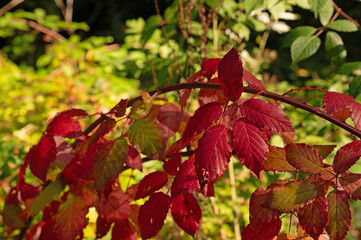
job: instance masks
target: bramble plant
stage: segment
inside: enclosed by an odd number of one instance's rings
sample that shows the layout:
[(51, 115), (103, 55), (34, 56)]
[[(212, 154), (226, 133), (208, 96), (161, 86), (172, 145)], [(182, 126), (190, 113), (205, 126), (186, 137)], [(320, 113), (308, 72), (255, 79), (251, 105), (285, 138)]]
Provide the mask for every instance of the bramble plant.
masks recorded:
[[(351, 218), (349, 199), (359, 200), (361, 196), (361, 175), (347, 171), (361, 157), (361, 141), (357, 140), (341, 147), (337, 152), (332, 165), (322, 162), (334, 149), (335, 145), (310, 145), (293, 142), (294, 130), (291, 122), (277, 102), (284, 102), (313, 113), (344, 128), (356, 136), (361, 138), (361, 105), (350, 96), (339, 93), (326, 91), (323, 98), (324, 110), (267, 91), (261, 82), (243, 68), (237, 50), (233, 48), (221, 59), (205, 59), (202, 64), (202, 70), (190, 77), (188, 83), (165, 87), (150, 93), (142, 92), (141, 97), (129, 101), (124, 99), (83, 131), (79, 121), (90, 116), (84, 110), (73, 109), (60, 113), (50, 121), (39, 143), (30, 149), (21, 167), (17, 185), (7, 196), (3, 214), (9, 227), (23, 229), (42, 211), (42, 216), (26, 235), (28, 239), (41, 230), (40, 239), (73, 239), (81, 235), (87, 223), (86, 215), (90, 207), (95, 207), (99, 215), (97, 222), (97, 237), (105, 236), (113, 222), (112, 236), (136, 238), (138, 231), (143, 239), (154, 237), (162, 227), (169, 210), (178, 226), (193, 237), (201, 221), (201, 211), (194, 193), (199, 192), (206, 196), (214, 196), (214, 183), (220, 179), (227, 169), (231, 156), (235, 155), (240, 162), (261, 179), (262, 171), (294, 171), (307, 173), (306, 177), (272, 182), (266, 189), (257, 189), (252, 195), (250, 201), (250, 222), (242, 232), (242, 239), (272, 239), (278, 235), (281, 227), (280, 217), (290, 214), (298, 217), (300, 225), (298, 232), (316, 239), (327, 234), (334, 239), (344, 239), (349, 229)], [(128, 186), (124, 192), (116, 178), (127, 168), (142, 170), (142, 163), (157, 158), (163, 165), (163, 170), (150, 173), (138, 184)], [(201, 105), (189, 119), (181, 106), (167, 102), (167, 98), (162, 94), (170, 91), (183, 90), (179, 98), (187, 98), (192, 88), (201, 88), (198, 98)], [(43, 189), (25, 182), (24, 175), (28, 166), (33, 174), (44, 183)], [(284, 148), (268, 145), (272, 134), (280, 134), (286, 144)], [(167, 148), (167, 142), (178, 131), (182, 136)], [(348, 116), (354, 121), (356, 128), (343, 122)], [(240, 98), (243, 92), (256, 94), (248, 98)], [(111, 139), (104, 137), (112, 131), (116, 132)], [(143, 205), (138, 204), (137, 199), (147, 198)], [(168, 191), (161, 190), (168, 183), (172, 185)], [(260, 96), (276, 100), (271, 102), (258, 98)], [(243, 81), (249, 83), (248, 87), (243, 87)], [(119, 126), (122, 130), (116, 131)]]
[[(361, 199), (361, 174), (350, 172), (350, 168), (358, 161), (361, 155), (361, 135), (361, 104), (355, 100), (361, 91), (360, 76), (352, 76), (361, 66), (360, 62), (345, 63), (346, 51), (338, 32), (358, 31), (359, 24), (345, 13), (331, 0), (308, 0), (311, 10), (318, 16), (323, 27), (302, 26), (292, 29), (284, 40), (284, 47), (290, 47), (292, 62), (297, 63), (313, 55), (320, 47), (321, 41), (319, 37), (325, 30), (325, 51), (333, 65), (339, 66), (339, 72), (351, 78), (350, 96), (341, 93), (310, 87), (291, 89), (282, 95), (267, 90), (263, 83), (243, 67), (243, 63), (237, 49), (233, 48), (222, 58), (203, 59), (200, 70), (189, 77), (185, 83), (171, 84), (150, 92), (141, 92), (139, 97), (132, 99), (122, 99), (109, 112), (92, 114), (77, 108), (61, 112), (48, 122), (47, 127), (39, 142), (31, 148), (22, 162), (16, 184), (8, 193), (1, 213), (8, 237), (18, 229), (17, 239), (81, 239), (88, 224), (89, 212), (96, 210), (96, 238), (102, 238), (111, 232), (112, 239), (147, 239), (156, 236), (162, 228), (168, 215), (172, 216), (175, 223), (188, 234), (194, 238), (201, 229), (202, 215), (200, 199), (214, 196), (219, 190), (215, 185), (227, 171), (233, 168), (231, 158), (236, 159), (261, 181), (266, 172), (285, 172), (284, 180), (275, 180), (264, 188), (257, 188), (252, 194), (249, 201), (249, 224), (242, 229), (242, 239), (345, 239), (350, 229), (352, 211), (348, 201)], [(296, 120), (284, 112), (283, 107), (288, 105), (297, 108), (324, 119), (349, 132), (353, 141), (343, 146), (329, 145), (310, 145), (296, 140)], [(267, 2), (266, 10), (262, 9), (263, 1), (245, 1), (245, 18), (230, 15), (233, 9), (222, 8), (219, 16), (231, 18), (241, 22), (227, 26), (238, 44), (249, 37), (250, 33), (246, 23), (256, 27), (261, 23), (254, 17), (269, 11), (270, 17), (266, 33), (277, 24), (272, 21), (286, 11), (287, 1)], [(180, 1), (186, 12), (195, 5), (201, 19), (204, 32), (200, 38), (202, 55), (206, 56), (208, 22), (202, 8), (194, 1)], [(322, 98), (322, 106), (312, 106), (307, 101), (301, 102), (288, 94), (299, 91), (317, 92)], [(284, 216), (298, 218), (297, 236), (284, 232), (281, 228)], [(78, 57), (80, 62), (88, 61), (90, 65), (94, 62), (94, 46), (86, 41)], [(158, 28), (158, 21), (148, 21), (140, 40), (145, 44), (152, 35), (149, 31)], [(192, 38), (191, 30), (183, 26), (192, 16), (185, 13), (186, 19), (179, 15), (179, 26), (185, 39)], [(134, 172), (139, 171), (150, 161), (155, 162), (158, 167), (144, 170), (145, 176), (140, 181), (132, 181)], [(220, 3), (215, 0), (200, 3), (212, 5), (210, 12), (214, 22), (213, 30), (217, 29), (217, 9)], [(189, 107), (188, 100), (191, 96), (197, 98), (200, 107), (196, 110)], [(284, 147), (270, 145), (273, 136), (279, 136), (283, 141)], [(171, 69), (173, 78), (161, 79), (159, 83), (172, 83), (180, 73)], [(40, 67), (45, 66), (51, 61), (47, 53), (37, 63)], [(177, 9), (173, 5), (168, 12), (169, 19), (175, 19)], [(117, 69), (113, 56), (109, 54), (106, 63)], [(236, 36), (237, 27), (249, 33), (244, 36)], [(32, 20), (25, 20), (20, 11), (21, 24), (29, 22), (38, 27)], [(62, 48), (57, 49), (54, 43), (53, 53), (63, 53)], [(174, 99), (173, 92), (179, 92), (178, 104)], [(172, 67), (173, 60), (167, 55), (166, 60), (172, 63), (164, 68)], [(92, 66), (84, 70), (86, 79)], [(214, 48), (217, 49), (218, 39), (214, 37)], [(333, 161), (329, 161), (333, 152), (336, 152)], [(126, 176), (130, 172), (129, 180), (121, 181)], [(154, 73), (157, 66), (151, 60)], [(2, 19), (13, 23), (11, 17)], [(94, 116), (99, 117), (89, 125)], [(229, 39), (223, 39), (224, 47)], [(67, 44), (63, 38), (59, 43)], [(166, 36), (166, 29), (160, 24)], [(347, 19), (337, 19), (340, 15)], [(62, 67), (64, 62), (56, 62)]]

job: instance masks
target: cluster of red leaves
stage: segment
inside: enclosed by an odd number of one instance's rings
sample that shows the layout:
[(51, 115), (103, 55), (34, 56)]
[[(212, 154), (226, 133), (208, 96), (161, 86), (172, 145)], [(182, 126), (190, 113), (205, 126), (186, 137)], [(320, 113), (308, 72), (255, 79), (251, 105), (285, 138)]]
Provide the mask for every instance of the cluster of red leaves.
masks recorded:
[[(243, 68), (237, 50), (232, 49), (221, 59), (205, 59), (201, 66), (202, 70), (188, 81), (206, 80), (219, 83), (221, 90), (201, 89), (197, 98), (201, 106), (189, 117), (182, 109), (191, 90), (181, 92), (180, 107), (172, 103), (154, 104), (155, 97), (141, 92), (142, 100), (134, 103), (127, 115), (127, 100), (122, 100), (106, 114), (106, 118), (90, 136), (83, 133), (78, 117), (88, 117), (86, 112), (76, 109), (60, 113), (50, 122), (39, 143), (31, 148), (21, 167), (17, 185), (7, 196), (2, 214), (9, 232), (15, 229), (27, 229), (27, 221), (41, 212), (43, 217), (27, 232), (26, 239), (72, 239), (81, 237), (88, 222), (86, 215), (93, 206), (99, 214), (97, 221), (97, 237), (103, 237), (112, 228), (112, 239), (137, 239), (139, 233), (143, 239), (154, 237), (159, 232), (169, 211), (177, 225), (191, 236), (195, 235), (201, 223), (201, 210), (194, 192), (214, 197), (214, 183), (224, 176), (232, 154), (259, 179), (263, 171), (302, 171), (310, 174), (303, 180), (273, 182), (267, 189), (257, 189), (252, 195), (250, 202), (250, 222), (242, 232), (242, 239), (284, 239), (285, 235), (279, 234), (282, 214), (297, 214), (300, 224), (298, 231), (300, 236), (308, 235), (317, 240), (326, 231), (334, 240), (344, 239), (349, 229), (351, 215), (348, 199), (361, 199), (361, 174), (348, 173), (348, 169), (361, 157), (361, 141), (355, 141), (339, 149), (332, 165), (327, 165), (323, 161), (333, 150), (335, 146), (307, 145), (293, 142), (294, 129), (290, 120), (278, 104), (255, 98), (241, 99), (244, 81), (261, 92), (267, 91), (260, 81)], [(327, 91), (323, 99), (326, 112), (343, 121), (349, 117), (353, 119), (357, 128), (361, 127), (361, 105), (348, 96)], [(142, 153), (148, 159), (157, 159), (163, 161), (163, 170), (149, 173), (137, 184), (130, 186), (123, 192), (118, 181), (119, 174), (127, 168), (142, 170)], [(43, 183), (43, 189), (26, 183), (24, 175), (28, 166), (33, 174)], [(270, 138), (275, 132), (284, 138), (286, 146), (281, 148), (268, 145)], [(114, 131), (120, 122), (123, 129), (120, 137), (110, 140), (105, 135)], [(178, 131), (182, 137), (167, 148), (167, 142)], [(187, 147), (190, 151), (187, 159), (182, 159), (182, 150)], [(142, 206), (136, 200), (146, 198)], [(170, 195), (163, 189), (170, 187)], [(330, 186), (335, 190), (328, 192)]]

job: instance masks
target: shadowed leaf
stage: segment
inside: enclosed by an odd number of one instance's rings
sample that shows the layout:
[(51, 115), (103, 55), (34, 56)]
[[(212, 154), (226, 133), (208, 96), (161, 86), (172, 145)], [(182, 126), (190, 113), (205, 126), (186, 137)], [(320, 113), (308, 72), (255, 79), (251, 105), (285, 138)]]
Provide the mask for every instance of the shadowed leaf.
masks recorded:
[(321, 156), (310, 146), (306, 144), (302, 143), (292, 143), (294, 144), (289, 144), (285, 146), (286, 158), (289, 163), (296, 168), (300, 170), (305, 172), (314, 174), (321, 173), (322, 171), (323, 164)]
[(357, 140), (355, 141), (345, 145), (338, 150), (337, 152), (332, 166), (336, 173), (342, 173), (346, 171), (353, 165), (354, 165), (361, 155), (361, 140)]
[(269, 146), (269, 153), (267, 158), (265, 159), (263, 169), (266, 171), (280, 171), (278, 172), (292, 171), (296, 170), (293, 166), (289, 164), (286, 158), (286, 154), (284, 148), (277, 147), (273, 146)]

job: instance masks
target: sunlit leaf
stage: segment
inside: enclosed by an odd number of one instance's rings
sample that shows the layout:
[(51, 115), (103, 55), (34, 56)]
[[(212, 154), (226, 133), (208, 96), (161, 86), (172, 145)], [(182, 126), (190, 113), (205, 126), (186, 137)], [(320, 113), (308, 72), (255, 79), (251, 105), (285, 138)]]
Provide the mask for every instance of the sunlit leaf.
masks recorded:
[(261, 240), (259, 239), (268, 240), (272, 240), (279, 232), (281, 228), (282, 222), (279, 218), (278, 218), (264, 225), (258, 226), (253, 226), (249, 223), (243, 230), (241, 235), (243, 240)]
[(296, 63), (309, 57), (316, 53), (319, 47), (320, 47), (321, 41), (318, 37), (312, 36), (302, 36), (298, 38), (292, 43), (291, 47), (291, 51), (292, 63)]
[(253, 226), (261, 226), (271, 222), (277, 219), (280, 215), (280, 213), (276, 211), (263, 207), (267, 200), (270, 196), (270, 190), (257, 189), (251, 196), (249, 207), (250, 220), (250, 224)]
[(165, 172), (161, 171), (156, 171), (145, 176), (139, 184), (135, 198), (135, 200), (148, 196), (161, 188), (166, 184), (168, 180), (168, 176)]
[(142, 239), (150, 238), (156, 235), (162, 227), (170, 206), (171, 200), (169, 196), (163, 193), (159, 192), (154, 194), (153, 194), (145, 204), (140, 207), (139, 212), (139, 227)]
[(265, 159), (263, 169), (266, 171), (277, 171), (281, 172), (288, 171), (293, 171), (297, 169), (291, 165), (290, 165), (286, 158), (286, 154), (284, 148), (269, 146), (269, 153), (267, 158)]
[(240, 162), (252, 171), (260, 178), (260, 173), (263, 169), (263, 165), (264, 161), (268, 155), (269, 148), (266, 135), (256, 127), (241, 120), (239, 120), (234, 124), (233, 128), (232, 137), (232, 141), (233, 149), (235, 150)]
[(361, 155), (361, 140), (357, 140), (355, 141), (345, 145), (338, 150), (337, 152), (332, 166), (336, 173), (342, 173), (346, 171), (353, 165), (354, 165)]
[(199, 141), (198, 147), (195, 153), (195, 162), (196, 172), (198, 177), (202, 188), (207, 182), (214, 182), (218, 180), (226, 171), (231, 157), (232, 151), (228, 137), (227, 133), (227, 129), (222, 125), (216, 125), (211, 128), (207, 131), (205, 133)]
[(341, 185), (351, 197), (352, 198), (356, 200), (361, 200), (361, 174), (349, 173), (344, 173), (340, 175), (339, 181)]
[(289, 144), (285, 146), (286, 158), (289, 163), (296, 168), (305, 172), (314, 174), (321, 173), (323, 169), (322, 170), (323, 164), (322, 159), (318, 152), (310, 146), (306, 144), (302, 143), (292, 143), (294, 144)]
[(346, 236), (349, 230), (350, 225), (351, 221), (351, 213), (349, 203), (344, 193), (333, 191), (327, 195), (328, 207), (329, 219), (329, 223), (326, 229), (328, 234), (335, 240), (343, 240)]
[(327, 27), (334, 30), (342, 32), (354, 32), (358, 30), (358, 29), (357, 25), (349, 20), (345, 19), (338, 19), (340, 20), (335, 20), (335, 21), (329, 24), (328, 25)]

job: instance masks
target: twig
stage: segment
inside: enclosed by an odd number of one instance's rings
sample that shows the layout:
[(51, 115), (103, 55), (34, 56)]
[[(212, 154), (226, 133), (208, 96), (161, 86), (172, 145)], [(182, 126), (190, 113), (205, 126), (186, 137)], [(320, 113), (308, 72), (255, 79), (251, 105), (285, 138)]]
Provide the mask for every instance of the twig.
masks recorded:
[(73, 22), (72, 21), (73, 13), (73, 0), (67, 0), (67, 2), (65, 14), (65, 21), (69, 23)]
[(336, 11), (346, 18), (347, 19), (351, 21), (352, 22), (358, 26), (356, 27), (360, 27), (360, 24), (356, 21), (358, 20), (355, 20), (349, 16), (349, 15), (344, 12), (343, 11), (340, 7), (338, 7), (334, 1), (335, 0), (331, 0), (332, 3)]
[(54, 0), (54, 1), (58, 7), (61, 11), (64, 18), (65, 18), (66, 14), (66, 8), (64, 4), (63, 0)]
[(1, 16), (24, 1), (25, 0), (13, 0), (11, 1), (0, 9), (0, 16)]
[[(231, 190), (231, 198), (233, 203), (237, 203), (237, 195), (235, 183), (235, 174), (234, 169), (233, 162), (232, 159), (229, 163), (229, 169), (228, 167), (229, 173), (230, 182)], [(233, 204), (232, 206), (234, 215), (233, 221), (235, 237), (233, 238), (236, 240), (240, 240), (241, 238), (240, 228), (239, 221), (239, 215), (237, 209), (238, 209), (238, 205), (237, 204)]]
[(33, 28), (47, 35), (56, 40), (65, 40), (65, 36), (64, 38), (62, 35), (55, 31), (45, 27), (41, 25), (36, 22), (31, 20), (27, 20), (28, 25)]

